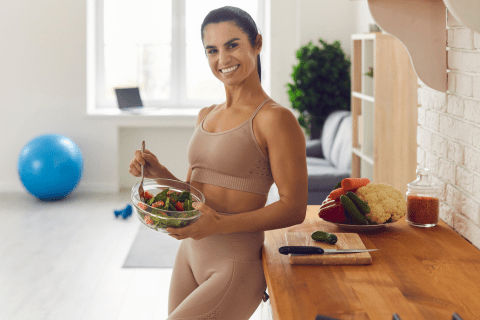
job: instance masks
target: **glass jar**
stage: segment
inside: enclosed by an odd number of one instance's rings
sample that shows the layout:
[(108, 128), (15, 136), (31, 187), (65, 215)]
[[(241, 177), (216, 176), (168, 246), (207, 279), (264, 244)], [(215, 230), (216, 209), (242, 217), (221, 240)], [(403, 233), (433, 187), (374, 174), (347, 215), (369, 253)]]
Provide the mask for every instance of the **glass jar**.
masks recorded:
[(418, 227), (432, 227), (437, 225), (439, 217), (439, 204), (438, 187), (431, 181), (431, 177), (429, 169), (423, 168), (417, 168), (416, 172), (417, 176), (416, 180), (407, 184), (408, 188), (406, 195), (407, 207), (406, 220), (410, 225)]

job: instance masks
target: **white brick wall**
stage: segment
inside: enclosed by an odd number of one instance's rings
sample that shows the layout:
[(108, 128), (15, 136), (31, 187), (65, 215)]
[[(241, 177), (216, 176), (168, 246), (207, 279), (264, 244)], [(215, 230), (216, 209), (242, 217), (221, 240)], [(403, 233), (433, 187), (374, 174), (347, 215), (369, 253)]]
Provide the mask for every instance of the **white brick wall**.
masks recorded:
[[(478, 98), (480, 99), (480, 76), (475, 76), (477, 77), (473, 77), (473, 82), (472, 86), (473, 92), (473, 97)], [(480, 42), (479, 40), (478, 46), (480, 47)]]
[(418, 90), (418, 101), (420, 105), (418, 110), (417, 151), (417, 163), (430, 169), (436, 175), (442, 201), (440, 218), (480, 249), (480, 35), (455, 20), (452, 15), (448, 12), (447, 20), (448, 92), (445, 94), (432, 89), (419, 82), (421, 86)]

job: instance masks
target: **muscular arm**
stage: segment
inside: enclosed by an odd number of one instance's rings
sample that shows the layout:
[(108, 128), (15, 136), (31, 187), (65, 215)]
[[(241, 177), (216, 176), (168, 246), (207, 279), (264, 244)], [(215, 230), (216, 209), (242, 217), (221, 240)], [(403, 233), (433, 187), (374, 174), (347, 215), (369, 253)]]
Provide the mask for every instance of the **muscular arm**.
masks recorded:
[(280, 200), (258, 210), (221, 217), (224, 228), (224, 233), (245, 232), (256, 232), (288, 227), (303, 222), (306, 214), (308, 191), (308, 176), (307, 172), (305, 138), (296, 118), (289, 110), (279, 106), (271, 109), (262, 116), (262, 132), (267, 142), (268, 151), (273, 178), (278, 188)]

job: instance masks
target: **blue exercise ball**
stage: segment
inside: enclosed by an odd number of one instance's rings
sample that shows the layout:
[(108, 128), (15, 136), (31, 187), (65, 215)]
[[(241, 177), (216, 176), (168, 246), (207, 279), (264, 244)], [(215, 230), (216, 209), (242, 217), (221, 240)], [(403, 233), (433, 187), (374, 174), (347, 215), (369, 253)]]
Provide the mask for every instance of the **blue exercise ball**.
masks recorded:
[(83, 158), (80, 150), (76, 144), (71, 140), (64, 136), (56, 134), (45, 134), (34, 138), (27, 143), (21, 151), (18, 161), (18, 172), (20, 179), (27, 191), (37, 198), (44, 201), (53, 201), (65, 198), (77, 185), (82, 177), (83, 169)]

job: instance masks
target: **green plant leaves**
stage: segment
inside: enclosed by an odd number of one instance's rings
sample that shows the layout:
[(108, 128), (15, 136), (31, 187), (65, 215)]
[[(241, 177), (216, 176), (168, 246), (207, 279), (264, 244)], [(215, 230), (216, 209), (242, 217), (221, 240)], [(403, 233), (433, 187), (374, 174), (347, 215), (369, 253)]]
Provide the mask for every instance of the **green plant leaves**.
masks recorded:
[(329, 44), (322, 39), (318, 39), (321, 46), (315, 45), (311, 42), (299, 48), (296, 53), (298, 64), (293, 66), (293, 70), (291, 74), (292, 82), (287, 84), (288, 96), (293, 108), (299, 111), (300, 115), (298, 119), (300, 125), (310, 134), (310, 126), (315, 125), (321, 129), (325, 118), (332, 112), (336, 110), (350, 110), (350, 61), (345, 55), (338, 40), (333, 42), (333, 44)]

